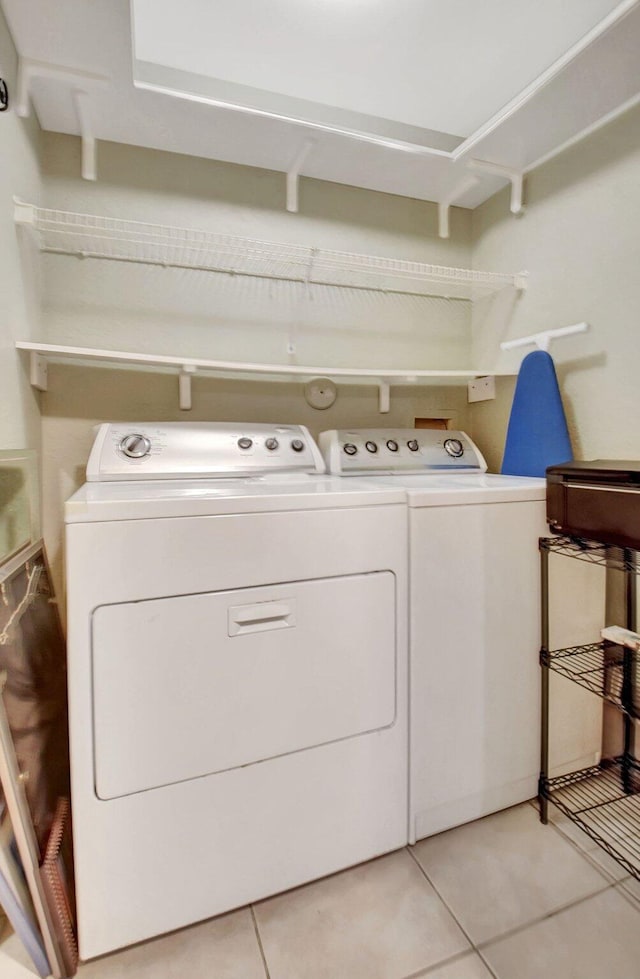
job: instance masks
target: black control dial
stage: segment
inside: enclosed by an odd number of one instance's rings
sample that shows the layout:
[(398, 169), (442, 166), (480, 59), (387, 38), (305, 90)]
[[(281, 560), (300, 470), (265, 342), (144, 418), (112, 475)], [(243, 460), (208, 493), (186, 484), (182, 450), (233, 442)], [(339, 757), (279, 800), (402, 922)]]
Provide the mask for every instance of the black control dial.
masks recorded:
[(451, 456), (455, 458), (458, 458), (462, 456), (464, 452), (464, 448), (462, 443), (459, 439), (453, 438), (449, 438), (444, 441), (444, 447), (446, 452)]
[(296, 452), (301, 452), (304, 448), (304, 442), (299, 439), (293, 439), (291, 443), (291, 448)]
[(354, 456), (358, 450), (356, 445), (351, 443), (346, 443), (343, 448), (345, 453), (350, 456)]
[(407, 445), (410, 450), (410, 451), (414, 452), (418, 451), (419, 447), (419, 445), (418, 441), (414, 439), (410, 439), (409, 441), (408, 439)]
[(397, 452), (399, 447), (398, 442), (392, 439), (389, 439), (386, 443), (386, 445), (389, 450), (393, 452)]
[(378, 447), (376, 443), (372, 441), (366, 441), (365, 446), (367, 450), (371, 453), (377, 453), (378, 449)]
[(268, 450), (272, 451), (278, 448), (279, 444), (277, 439), (273, 437), (268, 437), (265, 442), (265, 445)]
[(238, 440), (237, 444), (240, 449), (246, 450), (252, 447), (253, 443), (252, 439), (248, 437), (242, 437)]

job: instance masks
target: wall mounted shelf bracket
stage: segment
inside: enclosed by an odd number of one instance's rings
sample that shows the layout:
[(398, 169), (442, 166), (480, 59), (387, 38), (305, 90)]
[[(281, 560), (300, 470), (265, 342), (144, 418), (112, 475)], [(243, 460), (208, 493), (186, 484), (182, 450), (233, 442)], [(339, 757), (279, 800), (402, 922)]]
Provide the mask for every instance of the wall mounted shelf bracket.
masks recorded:
[(454, 189), (444, 200), (438, 203), (438, 233), (440, 238), (449, 238), (450, 234), (449, 221), (449, 211), (451, 206), (469, 190), (478, 184), (479, 180), (474, 176), (467, 175)]
[(190, 410), (192, 407), (192, 388), (191, 381), (196, 369), (193, 365), (183, 365), (179, 375), (179, 406), (181, 410)]
[(292, 162), (286, 176), (286, 210), (292, 213), (297, 213), (299, 209), (299, 182), (300, 172), (315, 142), (313, 139), (306, 139)]
[(90, 101), (88, 93), (76, 89), (73, 93), (73, 99), (80, 129), (81, 137), (82, 162), (81, 167), (82, 178), (94, 182), (97, 178), (97, 142), (89, 121), (90, 113), (89, 105)]
[(24, 58), (19, 59), (17, 87), (16, 114), (24, 119), (29, 116), (31, 107), (30, 96), (32, 82), (37, 79), (61, 83), (69, 87), (78, 123), (82, 144), (82, 178), (89, 180), (96, 180), (96, 141), (90, 121), (89, 107), (90, 97), (88, 90), (92, 87), (104, 88), (110, 80), (105, 76), (78, 70), (55, 64)]
[(381, 380), (378, 385), (379, 399), (379, 413), (389, 413), (390, 409), (390, 386), (387, 381)]
[(523, 200), (523, 172), (498, 164), (487, 161), (473, 159), (467, 164), (470, 168), (506, 178), (511, 184), (511, 194), (510, 209), (511, 213), (516, 214), (522, 213), (524, 209)]
[(36, 389), (43, 392), (48, 390), (48, 362), (45, 356), (36, 351), (31, 351), (30, 356), (30, 383)]

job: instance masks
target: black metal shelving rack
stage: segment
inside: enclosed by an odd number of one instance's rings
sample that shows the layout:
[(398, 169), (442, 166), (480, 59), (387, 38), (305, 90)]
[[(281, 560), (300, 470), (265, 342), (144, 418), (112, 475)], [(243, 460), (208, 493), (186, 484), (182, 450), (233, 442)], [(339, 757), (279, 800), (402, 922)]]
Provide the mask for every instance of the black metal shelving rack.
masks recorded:
[[(640, 763), (634, 755), (634, 720), (640, 717), (640, 653), (608, 642), (595, 643), (551, 651), (549, 647), (549, 555), (555, 553), (620, 571), (624, 575), (626, 628), (636, 631), (636, 592), (639, 573), (638, 551), (578, 538), (559, 536), (540, 539), (542, 600), (541, 607), (541, 638), (540, 662), (542, 669), (541, 753), (541, 771), (539, 783), (540, 818), (543, 823), (548, 822), (548, 803), (552, 803), (602, 847), (633, 876), (640, 879)], [(550, 671), (556, 672), (585, 688), (615, 707), (621, 714), (623, 729), (623, 751), (617, 758), (602, 761), (599, 765), (554, 778), (549, 777), (549, 687)]]

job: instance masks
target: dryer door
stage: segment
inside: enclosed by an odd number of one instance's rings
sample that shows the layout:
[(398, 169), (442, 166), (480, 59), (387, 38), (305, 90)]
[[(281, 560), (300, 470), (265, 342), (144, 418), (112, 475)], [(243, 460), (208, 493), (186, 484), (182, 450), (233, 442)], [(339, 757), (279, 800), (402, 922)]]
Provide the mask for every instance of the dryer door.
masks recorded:
[(99, 799), (113, 798), (227, 770), (393, 725), (396, 711), (395, 578), (389, 571), (271, 586), (101, 606), (93, 614), (92, 635), (95, 784)]

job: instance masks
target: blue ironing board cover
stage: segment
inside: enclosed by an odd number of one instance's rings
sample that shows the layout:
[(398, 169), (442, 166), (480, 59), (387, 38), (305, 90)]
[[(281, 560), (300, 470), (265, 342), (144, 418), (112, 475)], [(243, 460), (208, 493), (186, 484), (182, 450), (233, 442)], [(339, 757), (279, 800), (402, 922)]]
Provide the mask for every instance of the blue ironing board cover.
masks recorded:
[(555, 369), (551, 356), (545, 351), (537, 350), (527, 355), (522, 362), (517, 380), (508, 428), (501, 472), (504, 474), (545, 477), (547, 466), (572, 461), (573, 453)]

